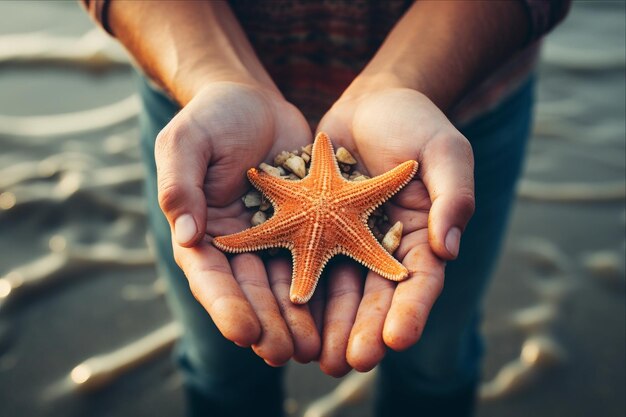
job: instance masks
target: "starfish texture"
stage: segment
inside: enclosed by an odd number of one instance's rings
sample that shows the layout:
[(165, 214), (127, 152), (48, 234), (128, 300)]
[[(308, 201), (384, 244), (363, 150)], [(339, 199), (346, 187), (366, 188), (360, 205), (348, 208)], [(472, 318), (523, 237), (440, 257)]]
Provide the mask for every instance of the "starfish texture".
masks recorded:
[(332, 144), (326, 134), (320, 132), (314, 141), (309, 174), (301, 180), (293, 181), (278, 178), (252, 168), (248, 172), (248, 177), (252, 184), (267, 197), (274, 207), (274, 215), (266, 222), (238, 233), (214, 238), (213, 245), (226, 252), (237, 253), (253, 251), (282, 246), (292, 251), (293, 269), (290, 298), (293, 303), (304, 304), (311, 298), (323, 269), (328, 261), (337, 254), (347, 255), (383, 277), (398, 282), (408, 276), (408, 270), (380, 245), (368, 227), (367, 221), (372, 211), (397, 192), (410, 181), (417, 171), (418, 162), (410, 160), (379, 176), (367, 180), (351, 182), (343, 178), (334, 155)]

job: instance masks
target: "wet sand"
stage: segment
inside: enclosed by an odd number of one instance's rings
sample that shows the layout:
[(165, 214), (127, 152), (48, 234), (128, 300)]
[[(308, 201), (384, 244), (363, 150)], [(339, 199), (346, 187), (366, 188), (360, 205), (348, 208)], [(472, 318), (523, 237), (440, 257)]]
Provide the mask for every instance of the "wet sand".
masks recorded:
[[(132, 74), (119, 50), (93, 30), (89, 21), (74, 3), (1, 2), (0, 7), (0, 299), (0, 415), (5, 416), (174, 416), (182, 413), (181, 383), (167, 353), (178, 334), (162, 296), (164, 289), (153, 268), (141, 197), (141, 166), (138, 160), (136, 107)], [(548, 40), (540, 67), (536, 124), (518, 200), (500, 264), (486, 299), (484, 329), (487, 345), (478, 416), (624, 416), (626, 383), (625, 238), (626, 218), (625, 191), (625, 9), (622, 2), (576, 3), (568, 19)], [(371, 394), (369, 388), (373, 375), (352, 375), (339, 381), (323, 375), (315, 365), (289, 365), (286, 406), (293, 416), (370, 417)]]

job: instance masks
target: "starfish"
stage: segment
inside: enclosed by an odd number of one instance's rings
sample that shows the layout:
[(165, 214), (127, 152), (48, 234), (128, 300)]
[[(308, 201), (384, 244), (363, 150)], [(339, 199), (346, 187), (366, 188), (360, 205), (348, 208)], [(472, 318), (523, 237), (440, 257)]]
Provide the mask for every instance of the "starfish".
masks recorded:
[(290, 293), (290, 300), (296, 304), (304, 304), (312, 297), (326, 263), (336, 254), (344, 254), (384, 277), (399, 282), (408, 276), (408, 270), (381, 246), (368, 227), (367, 220), (372, 212), (409, 182), (417, 171), (418, 162), (410, 160), (379, 176), (361, 181), (349, 181), (343, 178), (334, 155), (332, 144), (326, 134), (320, 132), (314, 141), (309, 174), (301, 180), (292, 181), (272, 176), (251, 167), (247, 173), (250, 182), (267, 197), (274, 208), (274, 215), (266, 222), (238, 233), (214, 238), (213, 244), (222, 251), (234, 253), (248, 252), (277, 247), (287, 248), (292, 252), (293, 271)]

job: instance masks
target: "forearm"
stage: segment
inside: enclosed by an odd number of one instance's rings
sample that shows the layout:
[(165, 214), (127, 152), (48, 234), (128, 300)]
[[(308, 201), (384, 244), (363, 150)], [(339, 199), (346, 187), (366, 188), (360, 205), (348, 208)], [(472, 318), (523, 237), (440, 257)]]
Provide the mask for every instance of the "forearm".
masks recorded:
[(467, 91), (522, 47), (527, 37), (528, 29), (528, 19), (523, 6), (517, 1), (490, 2), (476, 1), (417, 1), (396, 25), (374, 57), (345, 93), (349, 95), (389, 87), (406, 87), (422, 92), (445, 112)]
[(276, 87), (258, 59), (253, 49), (228, 5), (224, 2), (126, 1), (112, 0), (110, 6), (108, 16), (109, 25), (113, 33), (131, 54), (143, 71), (170, 93), (181, 105), (185, 105), (203, 85), (215, 81), (231, 81), (249, 84), (257, 84), (276, 91)]

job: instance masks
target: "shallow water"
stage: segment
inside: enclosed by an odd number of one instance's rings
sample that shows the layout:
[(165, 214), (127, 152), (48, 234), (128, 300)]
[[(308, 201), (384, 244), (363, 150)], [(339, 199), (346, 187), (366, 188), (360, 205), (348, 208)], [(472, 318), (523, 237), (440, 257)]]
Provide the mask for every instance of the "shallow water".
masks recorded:
[[(0, 2), (0, 304), (0, 408), (2, 416), (144, 416), (181, 414), (182, 402), (179, 379), (165, 352), (178, 334), (162, 297), (164, 289), (153, 268), (141, 196), (141, 169), (137, 147), (136, 103), (129, 99), (134, 93), (132, 75), (118, 49), (95, 32), (83, 12), (71, 3)], [(567, 21), (549, 37), (539, 71), (537, 121), (517, 205), (501, 262), (486, 300), (484, 330), (488, 347), (478, 416), (623, 416), (626, 371), (624, 234), (626, 222), (624, 175), (626, 171), (625, 6), (619, 2), (576, 3)], [(314, 366), (290, 365), (287, 409), (295, 416), (369, 416), (371, 375), (353, 375), (338, 381), (325, 376)]]

